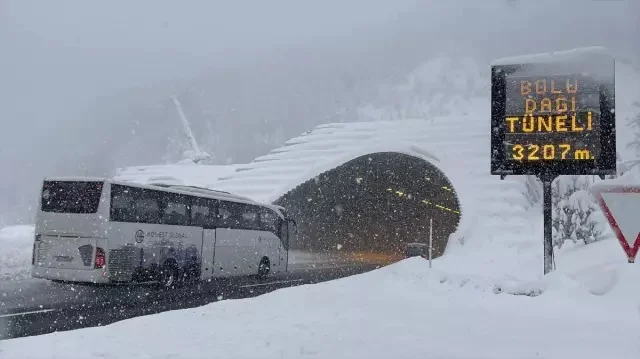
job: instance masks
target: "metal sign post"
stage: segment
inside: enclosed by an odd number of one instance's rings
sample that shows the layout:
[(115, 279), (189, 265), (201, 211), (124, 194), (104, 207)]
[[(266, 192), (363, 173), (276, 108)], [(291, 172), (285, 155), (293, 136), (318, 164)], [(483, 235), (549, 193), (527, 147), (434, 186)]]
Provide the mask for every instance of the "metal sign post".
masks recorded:
[(556, 176), (550, 175), (543, 175), (539, 177), (543, 184), (543, 207), (544, 245), (544, 274), (549, 274), (553, 269), (553, 258), (554, 254), (553, 245), (553, 226), (552, 217), (553, 213), (552, 202), (552, 183)]
[(428, 250), (429, 268), (433, 267), (432, 266), (432, 258), (433, 238), (433, 222), (432, 218), (430, 218), (429, 233), (429, 245)]

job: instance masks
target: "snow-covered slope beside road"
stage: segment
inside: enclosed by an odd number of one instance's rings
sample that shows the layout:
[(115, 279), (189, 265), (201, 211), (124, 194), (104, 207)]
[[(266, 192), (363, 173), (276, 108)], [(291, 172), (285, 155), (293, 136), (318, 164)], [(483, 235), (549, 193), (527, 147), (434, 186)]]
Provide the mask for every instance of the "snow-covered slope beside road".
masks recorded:
[(31, 225), (19, 225), (15, 226), (11, 226), (0, 229), (0, 280), (18, 280), (30, 277), (31, 262), (34, 233), (34, 227)]

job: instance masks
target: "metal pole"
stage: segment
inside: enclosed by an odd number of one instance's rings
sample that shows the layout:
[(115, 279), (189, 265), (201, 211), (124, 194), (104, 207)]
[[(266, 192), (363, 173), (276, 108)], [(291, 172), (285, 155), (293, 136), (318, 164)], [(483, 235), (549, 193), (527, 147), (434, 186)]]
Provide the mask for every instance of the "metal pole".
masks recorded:
[(432, 266), (432, 253), (433, 243), (432, 218), (430, 218), (429, 238), (428, 259), (429, 257), (429, 268), (433, 267)]
[(544, 273), (545, 275), (549, 273), (553, 270), (553, 250), (552, 227), (552, 182), (555, 176), (542, 176), (543, 188), (543, 207), (544, 229)]

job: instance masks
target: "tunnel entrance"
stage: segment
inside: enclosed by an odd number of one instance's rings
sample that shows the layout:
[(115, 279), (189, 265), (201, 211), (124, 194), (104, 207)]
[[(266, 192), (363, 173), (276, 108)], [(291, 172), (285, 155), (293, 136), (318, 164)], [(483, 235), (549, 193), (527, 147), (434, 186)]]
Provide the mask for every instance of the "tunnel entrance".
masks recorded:
[(433, 257), (442, 255), (447, 244), (448, 236), (456, 230), (460, 216), (459, 202), (451, 183), (440, 170), (421, 158), (394, 152), (381, 152), (358, 157), (318, 176), (302, 184), (274, 202), (284, 207), (298, 222), (298, 234), (290, 249), (329, 254), (359, 253), (378, 254), (396, 259), (402, 258), (407, 243), (416, 242), (428, 243), (429, 233), (429, 219), (433, 217)]

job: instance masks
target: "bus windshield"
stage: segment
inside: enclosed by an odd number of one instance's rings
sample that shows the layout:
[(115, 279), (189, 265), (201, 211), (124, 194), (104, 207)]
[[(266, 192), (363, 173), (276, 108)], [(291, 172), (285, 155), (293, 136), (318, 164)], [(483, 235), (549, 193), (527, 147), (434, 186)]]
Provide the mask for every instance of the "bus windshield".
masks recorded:
[(96, 213), (98, 209), (102, 191), (103, 183), (98, 181), (44, 181), (42, 192), (42, 198), (41, 211), (46, 212), (83, 214)]

